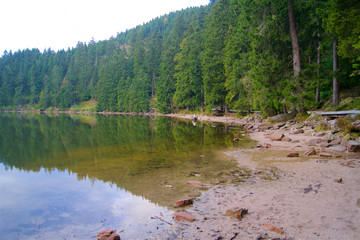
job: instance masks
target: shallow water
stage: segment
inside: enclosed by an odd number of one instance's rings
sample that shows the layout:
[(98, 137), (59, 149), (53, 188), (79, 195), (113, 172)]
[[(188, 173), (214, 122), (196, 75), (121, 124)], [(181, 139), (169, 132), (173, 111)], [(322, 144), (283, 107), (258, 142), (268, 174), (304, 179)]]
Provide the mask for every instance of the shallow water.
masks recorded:
[(200, 195), (200, 190), (184, 184), (187, 181), (194, 180), (212, 183), (216, 180), (216, 174), (220, 171), (234, 167), (234, 163), (218, 152), (228, 148), (247, 146), (248, 141), (232, 141), (239, 129), (229, 126), (199, 123), (194, 127), (190, 121), (160, 117), (154, 118), (142, 116), (65, 115), (23, 114), (2, 114), (0, 120), (0, 239), (93, 239), (100, 230), (110, 228), (121, 232), (121, 239), (143, 239), (152, 234), (164, 230), (172, 224), (173, 205), (176, 200), (189, 196), (193, 197)]

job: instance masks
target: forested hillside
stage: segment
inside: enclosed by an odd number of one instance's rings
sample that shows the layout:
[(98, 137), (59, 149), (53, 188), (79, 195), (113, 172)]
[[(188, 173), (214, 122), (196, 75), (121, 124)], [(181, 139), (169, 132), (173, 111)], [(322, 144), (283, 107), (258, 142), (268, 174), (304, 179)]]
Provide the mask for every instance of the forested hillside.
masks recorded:
[(37, 49), (19, 51), (14, 53), (6, 51), (0, 61), (0, 105), (2, 109), (24, 108), (47, 109), (65, 109), (89, 100), (97, 100), (96, 111), (147, 112), (153, 110), (166, 113), (180, 110), (211, 111), (215, 106), (239, 111), (260, 110), (265, 115), (271, 115), (293, 109), (301, 110), (317, 108), (330, 101), (336, 105), (339, 101), (339, 90), (360, 89), (360, 2), (356, 0), (298, 0), (278, 1), (256, 0), (213, 0), (206, 6), (170, 13), (104, 41), (84, 43), (79, 42), (75, 48), (55, 52), (50, 49), (41, 52)]

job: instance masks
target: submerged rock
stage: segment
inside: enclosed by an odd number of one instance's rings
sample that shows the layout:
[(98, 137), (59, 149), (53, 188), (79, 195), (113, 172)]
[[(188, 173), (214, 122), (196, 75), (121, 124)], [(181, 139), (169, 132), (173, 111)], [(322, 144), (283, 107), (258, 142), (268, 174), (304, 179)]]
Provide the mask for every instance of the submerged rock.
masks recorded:
[(105, 230), (104, 230), (99, 233), (98, 232), (97, 239), (100, 240), (120, 240), (120, 236), (117, 234), (116, 234), (114, 230), (107, 229)]
[(193, 204), (193, 199), (191, 198), (187, 199), (184, 199), (176, 201), (175, 206), (178, 207), (182, 207), (187, 206)]
[(203, 183), (199, 181), (187, 181), (186, 184), (198, 187), (203, 187)]

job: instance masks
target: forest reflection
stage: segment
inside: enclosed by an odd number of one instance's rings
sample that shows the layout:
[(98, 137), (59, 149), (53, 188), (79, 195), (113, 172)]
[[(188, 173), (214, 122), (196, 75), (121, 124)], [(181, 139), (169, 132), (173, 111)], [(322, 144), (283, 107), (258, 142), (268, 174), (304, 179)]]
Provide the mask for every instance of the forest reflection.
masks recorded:
[[(7, 169), (15, 168), (21, 170), (37, 172), (43, 169), (47, 172), (54, 170), (75, 173), (79, 181), (87, 179), (91, 181), (100, 180), (111, 184), (163, 206), (171, 206), (174, 200), (185, 195), (197, 195), (198, 191), (184, 184), (188, 180), (196, 180), (211, 183), (216, 177), (216, 173), (224, 169), (234, 167), (234, 163), (228, 160), (218, 151), (227, 148), (249, 145), (248, 141), (233, 141), (234, 135), (240, 129), (230, 126), (199, 123), (194, 127), (190, 121), (163, 117), (134, 116), (124, 115), (73, 115), (19, 114), (1, 113), (0, 118), (0, 160)], [(173, 189), (166, 189), (170, 184)]]

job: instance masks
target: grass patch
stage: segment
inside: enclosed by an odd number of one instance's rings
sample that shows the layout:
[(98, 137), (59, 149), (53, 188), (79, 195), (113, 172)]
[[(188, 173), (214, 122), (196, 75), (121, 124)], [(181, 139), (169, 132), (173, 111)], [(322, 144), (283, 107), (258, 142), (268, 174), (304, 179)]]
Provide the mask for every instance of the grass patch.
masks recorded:
[(75, 105), (70, 108), (69, 110), (72, 111), (90, 112), (95, 112), (96, 110), (97, 101), (93, 99), (91, 99), (91, 100), (83, 102), (79, 105)]

